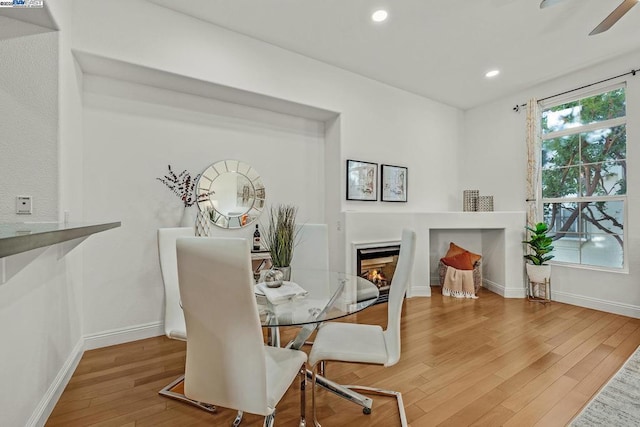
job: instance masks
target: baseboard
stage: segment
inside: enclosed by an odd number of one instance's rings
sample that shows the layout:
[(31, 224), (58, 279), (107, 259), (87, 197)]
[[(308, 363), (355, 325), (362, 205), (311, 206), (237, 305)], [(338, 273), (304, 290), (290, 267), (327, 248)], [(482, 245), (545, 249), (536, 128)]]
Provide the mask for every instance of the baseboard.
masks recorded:
[(552, 289), (551, 292), (551, 300), (578, 306), (597, 310), (636, 318), (640, 318), (640, 307), (635, 305), (615, 302), (568, 293), (560, 291), (556, 291)]
[(511, 288), (507, 288), (503, 285), (492, 281), (487, 279), (482, 279), (483, 286), (489, 290), (505, 298), (526, 298), (525, 289)]
[(39, 427), (44, 426), (68, 383), (76, 369), (83, 355), (84, 339), (81, 338), (71, 351), (71, 353), (58, 373), (45, 394), (40, 401), (29, 420), (27, 421), (26, 426), (33, 427)]
[(431, 295), (431, 290), (430, 286), (424, 285), (420, 285), (422, 286), (412, 286), (409, 291), (407, 297), (411, 298), (414, 297), (430, 297)]
[(153, 322), (145, 324), (88, 335), (84, 336), (84, 350), (89, 350), (149, 338), (164, 335), (163, 322)]

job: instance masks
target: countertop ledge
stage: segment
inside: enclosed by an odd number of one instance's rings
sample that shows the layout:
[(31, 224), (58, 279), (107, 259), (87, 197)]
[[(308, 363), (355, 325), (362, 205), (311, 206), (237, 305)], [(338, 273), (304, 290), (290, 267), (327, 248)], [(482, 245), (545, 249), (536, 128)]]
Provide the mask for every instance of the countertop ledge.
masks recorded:
[(75, 239), (84, 237), (121, 226), (121, 222), (98, 223), (68, 223), (46, 222), (20, 223), (0, 223), (0, 258), (5, 257), (24, 252), (34, 249), (53, 245)]

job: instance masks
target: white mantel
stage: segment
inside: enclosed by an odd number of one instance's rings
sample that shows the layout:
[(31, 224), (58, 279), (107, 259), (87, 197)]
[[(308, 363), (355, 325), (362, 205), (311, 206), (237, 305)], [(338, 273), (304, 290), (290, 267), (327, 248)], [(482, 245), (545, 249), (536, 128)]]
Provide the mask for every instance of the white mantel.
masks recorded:
[(416, 254), (408, 296), (430, 296), (431, 270), (436, 268), (438, 260), (444, 255), (441, 248), (433, 247), (439, 233), (452, 232), (459, 236), (463, 233), (473, 234), (474, 246), (466, 248), (483, 255), (483, 286), (504, 297), (513, 298), (525, 298), (522, 241), (524, 236), (525, 212), (424, 212), (404, 213), (344, 212), (345, 251), (347, 268), (353, 269), (354, 244), (397, 241), (403, 228), (415, 229), (417, 235)]

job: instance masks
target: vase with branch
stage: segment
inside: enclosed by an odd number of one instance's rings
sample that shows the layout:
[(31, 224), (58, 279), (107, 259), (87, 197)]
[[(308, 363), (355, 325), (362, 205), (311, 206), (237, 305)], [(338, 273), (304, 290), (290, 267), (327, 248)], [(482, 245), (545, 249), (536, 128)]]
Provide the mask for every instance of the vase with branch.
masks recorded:
[(168, 165), (168, 173), (162, 178), (155, 178), (164, 184), (175, 194), (179, 197), (183, 204), (184, 209), (180, 223), (183, 226), (192, 226), (193, 222), (189, 220), (188, 208), (192, 207), (195, 204), (209, 199), (210, 195), (215, 193), (212, 191), (195, 195), (195, 190), (196, 184), (201, 174), (197, 174), (193, 179), (189, 172), (185, 170), (177, 174), (172, 170), (171, 165)]
[(290, 268), (294, 249), (297, 242), (296, 217), (297, 213), (297, 207), (290, 205), (279, 205), (270, 209), (270, 216), (266, 232), (263, 233), (263, 242), (271, 257), (273, 268), (282, 271), (285, 280), (290, 280)]

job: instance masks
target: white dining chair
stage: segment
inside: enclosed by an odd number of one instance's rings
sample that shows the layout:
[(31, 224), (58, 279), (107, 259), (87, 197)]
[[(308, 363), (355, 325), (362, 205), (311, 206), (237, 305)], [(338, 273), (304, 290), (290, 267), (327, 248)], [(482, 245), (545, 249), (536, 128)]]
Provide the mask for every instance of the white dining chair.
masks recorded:
[[(186, 342), (186, 329), (184, 317), (180, 303), (177, 266), (176, 243), (178, 237), (194, 236), (195, 232), (194, 227), (177, 227), (173, 228), (158, 228), (158, 248), (161, 272), (164, 286), (165, 302), (164, 325), (165, 335), (169, 338)], [(158, 394), (191, 404), (209, 412), (215, 412), (215, 406), (189, 399), (183, 394), (179, 392), (179, 384), (185, 379), (183, 374), (160, 390)], [(237, 416), (241, 419), (241, 413)]]
[[(312, 402), (314, 422), (316, 427), (320, 426), (316, 414), (316, 380), (317, 368), (320, 362), (335, 361), (382, 365), (388, 367), (399, 362), (401, 351), (400, 328), (402, 307), (409, 282), (414, 259), (416, 240), (416, 232), (409, 230), (403, 230), (399, 258), (392, 280), (387, 311), (387, 327), (384, 331), (381, 326), (349, 323), (328, 322), (323, 324), (318, 331), (309, 355), (309, 363), (312, 368)], [(406, 426), (406, 418), (401, 392), (363, 386), (349, 385), (349, 389), (377, 394), (394, 396), (397, 401), (401, 425)], [(366, 415), (371, 412), (371, 407), (365, 406), (363, 411)]]
[(193, 227), (177, 227), (175, 228), (162, 228), (158, 229), (158, 247), (161, 271), (164, 285), (165, 302), (164, 325), (165, 334), (168, 338), (186, 341), (186, 328), (184, 318), (180, 304), (178, 281), (176, 246), (176, 240), (180, 237), (194, 236), (195, 232)]
[(276, 406), (293, 381), (299, 374), (301, 394), (300, 426), (305, 426), (305, 411), (306, 353), (293, 349), (265, 346), (254, 289), (250, 255), (250, 245), (248, 240), (239, 238), (209, 238), (185, 237), (177, 240), (178, 275), (181, 300), (186, 323), (187, 339), (186, 367), (184, 388), (186, 396), (194, 400), (264, 416), (264, 426), (273, 426)]

